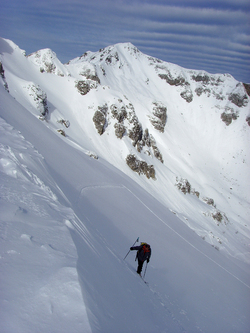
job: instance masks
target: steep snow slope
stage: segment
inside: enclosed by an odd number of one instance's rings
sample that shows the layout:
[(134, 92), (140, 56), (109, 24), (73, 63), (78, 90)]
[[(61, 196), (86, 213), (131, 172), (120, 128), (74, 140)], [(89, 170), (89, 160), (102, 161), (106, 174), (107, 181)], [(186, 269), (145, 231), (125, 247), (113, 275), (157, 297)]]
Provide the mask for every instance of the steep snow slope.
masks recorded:
[[(76, 266), (77, 256), (74, 245), (65, 225), (63, 222), (65, 218), (74, 216), (72, 210), (60, 204), (55, 195), (43, 181), (53, 184), (53, 179), (49, 174), (43, 158), (23, 136), (0, 118), (0, 186), (1, 190), (0, 209), (0, 227), (1, 231), (0, 254), (1, 289), (0, 294), (1, 312), (0, 317), (1, 325), (0, 332), (40, 332), (45, 331), (50, 332), (54, 331), (67, 332), (91, 332), (87, 317), (86, 310), (82, 297)], [(11, 105), (7, 105), (9, 111)], [(3, 100), (1, 94), (1, 105)]]
[(211, 75), (203, 71), (190, 71), (143, 54), (131, 44), (117, 44), (94, 53), (88, 52), (63, 66), (51, 50), (41, 50), (27, 57), (13, 42), (1, 39), (2, 82), (13, 97), (35, 116), (44, 121), (45, 126), (66, 136), (68, 143), (75, 147), (80, 147), (84, 152), (96, 157), (100, 156), (128, 175), (173, 212), (204, 239), (218, 249), (249, 263), (249, 188), (250, 184), (249, 169), (249, 150), (247, 144), (249, 140), (249, 98), (243, 85), (229, 75)]
[[(43, 123), (18, 103), (1, 86), (0, 91), (1, 104), (0, 108), (1, 122), (1, 227), (4, 231), (1, 243), (1, 320), (3, 332), (38, 332), (42, 331), (83, 332), (200, 332), (246, 332), (250, 325), (248, 313), (250, 288), (248, 284), (249, 266), (237, 260), (225, 256), (202, 240), (165, 207), (129, 178), (101, 158), (97, 160), (89, 156), (80, 149), (72, 147), (65, 138), (45, 127)], [(139, 235), (141, 241), (150, 241), (153, 251), (146, 275), (149, 285), (145, 285), (135, 272), (134, 254), (130, 253), (125, 262), (123, 259), (129, 248)], [(70, 232), (77, 251), (77, 264), (75, 250), (69, 236)], [(82, 290), (83, 300), (79, 294), (79, 282)], [(14, 126), (15, 131), (5, 121)]]

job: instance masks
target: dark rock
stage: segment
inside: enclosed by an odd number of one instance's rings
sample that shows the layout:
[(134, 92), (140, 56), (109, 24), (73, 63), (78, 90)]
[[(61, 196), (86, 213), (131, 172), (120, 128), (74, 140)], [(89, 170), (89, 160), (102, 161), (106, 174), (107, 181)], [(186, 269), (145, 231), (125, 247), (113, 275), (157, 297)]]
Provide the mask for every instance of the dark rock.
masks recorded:
[(241, 95), (237, 93), (231, 93), (228, 98), (229, 100), (237, 106), (240, 107), (246, 106), (248, 103), (248, 98), (246, 94), (245, 95)]
[(77, 81), (75, 87), (76, 85), (76, 87), (80, 93), (81, 95), (85, 95), (90, 91), (90, 87), (88, 83), (88, 82), (80, 80), (81, 81)]

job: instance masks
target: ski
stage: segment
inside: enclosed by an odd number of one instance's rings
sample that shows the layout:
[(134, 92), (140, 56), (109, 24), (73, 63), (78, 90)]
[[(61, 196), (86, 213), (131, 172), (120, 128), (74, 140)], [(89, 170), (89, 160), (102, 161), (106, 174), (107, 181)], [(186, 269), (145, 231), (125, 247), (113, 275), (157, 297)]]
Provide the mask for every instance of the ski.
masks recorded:
[(138, 274), (142, 280), (147, 286), (148, 284), (148, 282), (144, 280), (144, 278), (139, 274)]

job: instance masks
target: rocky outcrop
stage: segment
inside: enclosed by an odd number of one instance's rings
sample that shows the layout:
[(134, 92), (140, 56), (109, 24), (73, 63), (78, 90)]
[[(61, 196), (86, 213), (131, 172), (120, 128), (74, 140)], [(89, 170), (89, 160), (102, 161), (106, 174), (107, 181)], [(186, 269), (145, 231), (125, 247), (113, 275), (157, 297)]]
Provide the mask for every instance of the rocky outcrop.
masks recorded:
[(104, 133), (106, 124), (106, 117), (108, 109), (107, 104), (106, 104), (102, 106), (99, 106), (97, 111), (95, 113), (93, 117), (93, 121), (97, 130), (97, 131), (101, 136)]
[(113, 103), (110, 107), (111, 114), (113, 118), (117, 121), (114, 125), (115, 131), (117, 138), (122, 139), (122, 138), (126, 132), (126, 128), (124, 124), (124, 120), (127, 119), (127, 111), (125, 106), (121, 106), (121, 108), (114, 104)]
[(49, 112), (47, 102), (47, 95), (40, 87), (40, 86), (33, 83), (30, 83), (22, 88), (26, 91), (28, 98), (33, 106), (34, 107), (35, 107), (38, 112), (39, 117), (41, 120), (45, 120)]
[(90, 87), (88, 82), (86, 81), (80, 80), (75, 82), (75, 86), (80, 94), (82, 95), (86, 95), (90, 90)]
[(117, 123), (114, 125), (115, 131), (115, 136), (116, 134), (117, 138), (122, 139), (122, 138), (126, 132), (126, 128), (123, 124), (119, 123)]
[(137, 147), (138, 152), (141, 152), (145, 146), (147, 148), (145, 152), (150, 156), (151, 154), (150, 149), (151, 147), (153, 151), (153, 155), (162, 163), (164, 162), (163, 159), (162, 155), (159, 150), (156, 144), (156, 140), (154, 139), (153, 135), (149, 134), (148, 128), (147, 130), (146, 128), (144, 132), (143, 133), (142, 138), (139, 142), (138, 140), (136, 147)]
[(140, 176), (140, 174), (144, 174), (148, 179), (151, 178), (155, 179), (155, 170), (153, 165), (149, 165), (144, 161), (142, 161), (136, 158), (136, 156), (132, 154), (129, 154), (126, 159), (126, 162), (129, 167), (135, 172), (137, 172)]
[(232, 121), (237, 119), (239, 115), (238, 114), (238, 113), (234, 111), (235, 110), (231, 108), (227, 108), (226, 111), (221, 114), (221, 118), (224, 123), (228, 126), (232, 123)]
[(70, 124), (70, 122), (69, 121), (64, 119), (61, 119), (57, 121), (58, 123), (63, 125), (67, 128), (69, 128)]
[(187, 103), (188, 103), (192, 102), (193, 98), (193, 94), (191, 88), (190, 89), (190, 84), (186, 79), (185, 77), (180, 74), (178, 74), (175, 76), (163, 65), (156, 65), (155, 67), (157, 72), (160, 71), (164, 73), (159, 73), (158, 76), (162, 79), (166, 81), (169, 85), (179, 87), (179, 86), (183, 88), (180, 93), (180, 96), (184, 99), (185, 99)]
[(248, 96), (250, 96), (250, 84), (243, 83), (243, 85)]
[(118, 123), (123, 123), (124, 121), (127, 117), (127, 111), (125, 106), (122, 106), (120, 109), (117, 105), (113, 104), (110, 107), (110, 112), (111, 110), (112, 117), (118, 121)]
[(207, 205), (212, 207), (212, 212), (206, 212), (202, 213), (206, 216), (209, 216), (213, 218), (216, 222), (218, 226), (222, 223), (226, 225), (227, 223), (228, 225), (229, 221), (225, 213), (216, 208), (216, 205), (213, 198), (205, 197), (200, 198), (200, 193), (193, 188), (191, 186), (190, 182), (186, 179), (180, 178), (180, 180), (177, 176), (175, 185), (182, 193), (187, 194), (191, 194), (195, 195), (202, 201)]
[(78, 71), (78, 75), (83, 77), (84, 78), (76, 81), (75, 82), (75, 86), (80, 94), (82, 95), (86, 95), (91, 89), (96, 89), (100, 84), (100, 80), (97, 74), (96, 75), (95, 67), (85, 62), (79, 66)]
[[(132, 102), (125, 105), (120, 98), (117, 103), (111, 104), (109, 108), (107, 104), (98, 107), (93, 116), (93, 121), (99, 135), (102, 135), (110, 124), (114, 121), (114, 126), (115, 134), (118, 139), (122, 139), (126, 134), (131, 140), (133, 146), (137, 148), (138, 153), (143, 153), (149, 156), (153, 156), (163, 163), (163, 157), (157, 146), (156, 141), (153, 136), (149, 133), (148, 129), (143, 130), (142, 126), (137, 117)], [(129, 154), (126, 160), (127, 163), (131, 169), (139, 174), (144, 174), (148, 178), (155, 178), (155, 170), (153, 165), (148, 165), (145, 161), (137, 159), (135, 155)], [(166, 108), (155, 103), (156, 110), (155, 111), (158, 116), (159, 125), (162, 131), (165, 124), (166, 118)]]
[(97, 74), (96, 73), (95, 71), (94, 74), (92, 70), (91, 72), (91, 69), (88, 68), (84, 70), (79, 73), (79, 74), (83, 76), (88, 80), (94, 81), (98, 83), (99, 84), (100, 84), (100, 80)]
[(249, 115), (246, 119), (246, 121), (250, 127), (250, 117)]
[(203, 94), (207, 95), (209, 98), (212, 94), (218, 100), (223, 100), (227, 97), (223, 96), (222, 91), (218, 91), (218, 87), (222, 82), (223, 84), (223, 80), (220, 76), (216, 75), (210, 75), (206, 73), (201, 72), (201, 73), (191, 75), (191, 79), (197, 83), (198, 85), (196, 89), (195, 87), (195, 92), (197, 96), (201, 96)]
[(247, 105), (248, 103), (248, 98), (246, 94), (243, 94), (243, 95), (239, 93), (231, 93), (228, 98), (230, 102), (231, 101), (234, 104), (239, 107), (243, 107)]
[(156, 102), (154, 102), (153, 105), (154, 105), (153, 110), (153, 117), (150, 117), (150, 120), (155, 129), (163, 133), (166, 124), (167, 116), (167, 107), (166, 107), (160, 103)]
[(5, 90), (7, 90), (9, 92), (8, 86), (5, 76), (3, 66), (1, 62), (0, 63), (0, 75), (2, 79)]
[(61, 62), (58, 60), (56, 55), (52, 50), (48, 49), (43, 49), (31, 54), (27, 56), (35, 65), (39, 66), (40, 72), (43, 73), (49, 73), (53, 74), (64, 77), (62, 76), (68, 75), (67, 71)]
[(193, 74), (191, 77), (195, 82), (199, 82), (203, 84), (204, 85), (218, 86), (223, 82), (223, 77), (221, 76), (210, 74), (209, 74), (205, 72), (199, 72), (201, 73)]
[(166, 73), (162, 73), (158, 74), (159, 77), (167, 82), (169, 85), (174, 86), (184, 86), (190, 83), (186, 82), (185, 78), (179, 75), (177, 77), (173, 77), (169, 70), (168, 70), (163, 66), (156, 66), (157, 68), (162, 69), (166, 71)]
[(201, 82), (206, 85), (207, 84), (211, 82), (211, 78), (206, 74), (199, 74), (195, 75), (192, 75), (192, 79), (197, 82)]
[(179, 179), (177, 177), (176, 181), (176, 185), (177, 187), (182, 193), (187, 194), (187, 193), (190, 194), (191, 192), (191, 185), (187, 179), (181, 179), (183, 178)]
[(184, 90), (186, 91), (181, 92), (180, 96), (184, 99), (185, 99), (187, 103), (191, 103), (193, 100), (193, 94), (190, 88), (188, 86), (188, 89)]

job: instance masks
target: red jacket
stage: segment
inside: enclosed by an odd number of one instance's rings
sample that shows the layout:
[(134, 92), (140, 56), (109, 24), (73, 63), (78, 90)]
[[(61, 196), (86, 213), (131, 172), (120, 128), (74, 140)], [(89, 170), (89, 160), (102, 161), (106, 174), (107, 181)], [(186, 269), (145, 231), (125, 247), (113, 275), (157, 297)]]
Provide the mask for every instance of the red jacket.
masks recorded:
[(148, 259), (149, 260), (151, 256), (151, 248), (149, 244), (141, 244), (143, 245), (132, 247), (131, 246), (130, 250), (137, 250), (138, 252), (137, 251), (137, 256), (138, 260), (143, 262), (144, 261)]

